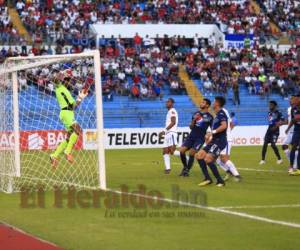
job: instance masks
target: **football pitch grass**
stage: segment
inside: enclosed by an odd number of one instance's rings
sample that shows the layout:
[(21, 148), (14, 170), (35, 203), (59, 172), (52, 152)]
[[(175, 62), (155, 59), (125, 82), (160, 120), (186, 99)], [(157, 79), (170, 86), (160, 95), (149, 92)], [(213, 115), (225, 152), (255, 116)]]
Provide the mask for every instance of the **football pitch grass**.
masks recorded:
[[(120, 190), (121, 185), (127, 185), (129, 193), (138, 190), (138, 185), (142, 184), (146, 190), (146, 195), (151, 195), (157, 191), (167, 199), (174, 199), (174, 190), (180, 189), (183, 198), (183, 192), (188, 195), (188, 202), (192, 203), (190, 194), (200, 191), (203, 199), (201, 205), (178, 206), (174, 203), (165, 202), (162, 207), (158, 208), (146, 201), (146, 206), (141, 208), (128, 207), (115, 203), (111, 207), (103, 202), (100, 207), (94, 207), (84, 208), (77, 204), (71, 208), (67, 207), (67, 202), (64, 198), (62, 208), (54, 207), (54, 193), (50, 191), (45, 192), (45, 208), (21, 208), (21, 194), (6, 194), (0, 193), (0, 220), (67, 249), (97, 250), (102, 249), (234, 249), (300, 249), (300, 198), (299, 194), (300, 186), (300, 176), (290, 177), (287, 173), (287, 161), (282, 165), (277, 165), (273, 152), (269, 149), (266, 165), (259, 166), (260, 154), (261, 147), (237, 147), (232, 149), (232, 158), (244, 179), (239, 183), (229, 180), (224, 188), (218, 188), (214, 185), (200, 188), (196, 185), (203, 179), (197, 162), (195, 162), (189, 178), (183, 178), (178, 176), (181, 170), (180, 158), (175, 157), (171, 158), (172, 170), (170, 175), (164, 175), (161, 149), (115, 150), (106, 151), (107, 186), (113, 190)], [(151, 201), (156, 204), (157, 200)]]

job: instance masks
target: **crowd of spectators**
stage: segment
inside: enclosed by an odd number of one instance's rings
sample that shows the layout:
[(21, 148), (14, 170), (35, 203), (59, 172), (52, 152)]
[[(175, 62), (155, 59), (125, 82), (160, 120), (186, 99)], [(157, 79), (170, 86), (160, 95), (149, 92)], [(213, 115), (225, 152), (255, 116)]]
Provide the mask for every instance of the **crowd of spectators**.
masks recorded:
[[(263, 96), (273, 93), (278, 93), (284, 97), (299, 90), (300, 82), (300, 47), (292, 46), (287, 52), (259, 46), (256, 41), (253, 48), (225, 48), (221, 45), (216, 45), (214, 40), (198, 38), (190, 39), (178, 36), (159, 38), (142, 38), (137, 34), (133, 39), (116, 38), (112, 37), (108, 39), (102, 38), (100, 50), (102, 61), (102, 83), (105, 100), (112, 100), (114, 95), (122, 95), (137, 99), (153, 99), (161, 97), (165, 88), (173, 94), (185, 94), (185, 87), (179, 76), (179, 65), (183, 64), (190, 77), (200, 81), (205, 95), (214, 92), (223, 94), (232, 93), (236, 104), (240, 104), (239, 95), (240, 86), (246, 86), (250, 93)], [(28, 53), (41, 54), (52, 53), (52, 49), (39, 49), (32, 48)], [(17, 56), (22, 51), (17, 51), (12, 48), (7, 53)], [(3, 48), (0, 53), (5, 54)]]
[[(193, 1), (179, 0), (132, 1), (120, 0), (103, 1), (57, 0), (17, 0), (15, 6), (25, 26), (32, 36), (35, 45), (29, 48), (11, 24), (7, 8), (0, 0), (0, 43), (16, 43), (21, 46), (0, 49), (0, 61), (9, 56), (78, 53), (89, 48), (95, 48), (95, 43), (89, 36), (89, 25), (96, 23), (105, 24), (120, 23), (124, 24), (147, 23), (181, 23), (185, 24), (204, 23), (216, 23), (224, 33), (255, 34), (255, 41), (254, 49), (228, 49), (216, 44), (213, 36), (208, 39), (199, 39), (196, 34), (194, 40), (179, 36), (158, 38), (142, 37), (138, 34), (132, 39), (125, 39), (120, 37), (100, 38), (99, 43), (102, 60), (102, 83), (105, 100), (113, 100), (114, 94), (129, 96), (135, 99), (150, 99), (161, 98), (165, 89), (174, 94), (185, 94), (185, 87), (178, 74), (179, 70), (179, 64), (184, 64), (187, 71), (191, 78), (200, 79), (205, 94), (213, 91), (226, 94), (230, 88), (234, 95), (235, 102), (239, 105), (239, 89), (240, 85), (246, 85), (250, 94), (266, 95), (272, 92), (277, 92), (284, 96), (299, 88), (299, 78), (300, 44), (285, 52), (258, 46), (257, 42), (263, 41), (265, 37), (272, 34), (269, 23), (270, 19), (277, 23), (282, 30), (289, 32), (295, 36), (299, 35), (299, 1), (286, 1), (278, 0), (258, 1), (268, 15), (263, 13), (255, 14), (248, 0), (227, 0), (217, 1), (197, 0)], [(52, 92), (51, 83), (36, 79), (46, 90)]]
[[(102, 59), (103, 92), (110, 96), (112, 92), (122, 95), (129, 95), (135, 99), (150, 99), (161, 98), (164, 89), (169, 89), (172, 94), (185, 94), (185, 89), (184, 84), (178, 76), (179, 67), (179, 63), (174, 52), (179, 48), (179, 43), (175, 49), (176, 43), (171, 45), (170, 39), (166, 37), (162, 39), (158, 38), (154, 39), (147, 37), (143, 40), (137, 33), (133, 39), (112, 38), (108, 39), (102, 39), (100, 51)], [(178, 41), (182, 38), (175, 37), (172, 39)]]
[[(184, 0), (157, 0), (153, 1), (137, 0), (133, 1), (123, 0), (97, 1), (87, 0), (88, 1), (72, 0), (16, 0), (14, 5), (18, 12), (22, 21), (29, 32), (34, 43), (60, 44), (62, 47), (66, 44), (87, 47), (93, 46), (95, 42), (88, 31), (91, 24), (121, 24), (154, 23), (197, 24), (201, 23), (208, 24), (217, 24), (223, 33), (253, 34), (258, 37), (263, 41), (270, 37), (274, 38), (278, 38), (271, 29), (269, 21), (272, 20), (284, 31), (290, 33), (296, 40), (299, 35), (300, 20), (299, 18), (300, 8), (299, 1), (289, 0), (258, 0), (264, 10), (256, 14), (249, 0), (194, 0), (190, 1)], [(17, 42), (22, 42), (22, 38), (18, 35), (17, 31), (13, 28), (10, 22), (5, 1), (0, 0), (1, 13), (0, 24), (1, 31), (0, 42), (7, 44), (13, 44)]]
[(183, 0), (165, 0), (147, 1), (143, 0), (129, 1), (125, 0), (103, 1), (56, 0), (38, 1), (18, 0), (15, 5), (23, 22), (28, 30), (31, 34), (34, 42), (39, 43), (43, 41), (49, 43), (60, 42), (58, 43), (88, 46), (94, 41), (89, 36), (89, 25), (94, 24), (125, 24), (148, 23), (197, 24), (201, 23), (210, 24), (217, 24), (224, 33), (254, 34), (262, 38), (272, 34), (269, 24), (269, 18), (263, 12), (260, 14), (255, 14), (248, 0), (225, 0), (219, 1), (195, 0), (191, 1)]
[(4, 2), (0, 0), (0, 44), (17, 44), (20, 42), (21, 38), (18, 33), (16, 29), (13, 26), (11, 22), (10, 17), (8, 12), (8, 8)]
[[(262, 7), (263, 7), (267, 14), (274, 23), (276, 23), (283, 32), (286, 32), (293, 37), (298, 38), (296, 37), (300, 38), (300, 1), (290, 0), (258, 0), (258, 1)], [(300, 46), (300, 41), (299, 44)]]
[(239, 102), (238, 98), (239, 86), (245, 85), (248, 89), (250, 94), (255, 94), (264, 96), (273, 93), (278, 93), (284, 97), (299, 90), (300, 86), (300, 47), (293, 46), (287, 51), (281, 52), (272, 48), (260, 47), (256, 46), (251, 49), (243, 48), (239, 49), (233, 48), (213, 47), (209, 46), (204, 48), (193, 47), (186, 57), (185, 63), (187, 71), (192, 78), (199, 79), (203, 86), (203, 92), (208, 93), (212, 91), (218, 92), (223, 94), (227, 94), (228, 90), (231, 89), (238, 105)]

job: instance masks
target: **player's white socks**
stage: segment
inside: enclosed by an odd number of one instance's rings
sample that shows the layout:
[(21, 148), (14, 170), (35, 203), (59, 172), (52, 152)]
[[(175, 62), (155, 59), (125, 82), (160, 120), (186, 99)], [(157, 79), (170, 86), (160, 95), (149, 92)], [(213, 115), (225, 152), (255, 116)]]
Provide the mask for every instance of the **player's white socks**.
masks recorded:
[(233, 162), (229, 160), (228, 160), (225, 165), (227, 166), (230, 171), (234, 176), (238, 176), (239, 174), (239, 173), (236, 168)]
[(163, 156), (165, 165), (165, 169), (168, 170), (172, 169), (171, 168), (170, 163), (170, 155), (168, 154), (164, 154)]
[(299, 151), (297, 150), (295, 153), (295, 158), (293, 166), (294, 169), (297, 169), (297, 160)]
[(290, 151), (291, 150), (288, 149), (284, 150), (284, 152), (289, 162), (290, 160)]
[(176, 150), (175, 150), (173, 154), (175, 156), (181, 157), (180, 156), (180, 151)]
[[(293, 168), (296, 169), (297, 169), (297, 164), (298, 150), (295, 152), (295, 158)], [(284, 150), (284, 152), (289, 162), (290, 160), (290, 151), (291, 150), (288, 149)]]
[(226, 173), (229, 169), (228, 166), (223, 163), (220, 159), (219, 157), (216, 161), (216, 162)]

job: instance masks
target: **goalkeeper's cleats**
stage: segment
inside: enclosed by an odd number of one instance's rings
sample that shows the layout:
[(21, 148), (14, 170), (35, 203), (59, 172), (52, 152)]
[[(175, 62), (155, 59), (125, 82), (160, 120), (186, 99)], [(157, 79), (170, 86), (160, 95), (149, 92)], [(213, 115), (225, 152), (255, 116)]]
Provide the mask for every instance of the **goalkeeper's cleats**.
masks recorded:
[(261, 160), (259, 163), (259, 165), (263, 165), (267, 162), (265, 160)]
[(52, 155), (50, 155), (50, 159), (52, 168), (55, 169), (57, 167), (58, 163), (58, 159)]
[(73, 164), (74, 162), (73, 156), (70, 154), (65, 154), (66, 159), (69, 163)]
[(202, 181), (202, 182), (197, 185), (200, 186), (200, 187), (209, 185), (213, 183), (212, 180), (206, 180)]
[(299, 176), (300, 174), (300, 169), (297, 169), (289, 173), (289, 175), (294, 176)]

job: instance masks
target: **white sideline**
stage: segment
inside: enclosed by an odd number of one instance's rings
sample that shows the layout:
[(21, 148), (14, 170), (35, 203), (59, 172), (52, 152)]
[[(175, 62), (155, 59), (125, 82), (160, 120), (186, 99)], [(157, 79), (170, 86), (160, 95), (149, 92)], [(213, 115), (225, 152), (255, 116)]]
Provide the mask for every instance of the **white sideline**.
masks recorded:
[(265, 217), (258, 216), (245, 213), (227, 210), (223, 208), (206, 206), (180, 201), (174, 200), (167, 198), (162, 198), (154, 196), (151, 196), (133, 193), (129, 193), (111, 189), (106, 189), (107, 191), (119, 194), (125, 194), (131, 196), (135, 196), (144, 198), (149, 199), (157, 200), (165, 202), (178, 204), (184, 206), (203, 209), (210, 211), (222, 213), (250, 219), (253, 220), (273, 224), (295, 228), (300, 228), (300, 224), (289, 222), (277, 220), (270, 219)]
[[(276, 173), (288, 173), (287, 169), (286, 171), (282, 170), (265, 169), (261, 169), (249, 168), (244, 168), (238, 167), (237, 169), (242, 171), (246, 171), (261, 172)], [(183, 164), (179, 163), (176, 162), (171, 164), (178, 166), (183, 166), (181, 165)]]
[(219, 207), (217, 208), (224, 209), (255, 209), (276, 208), (296, 208), (300, 207), (300, 204), (281, 204), (277, 205), (253, 205), (237, 206), (229, 206)]

